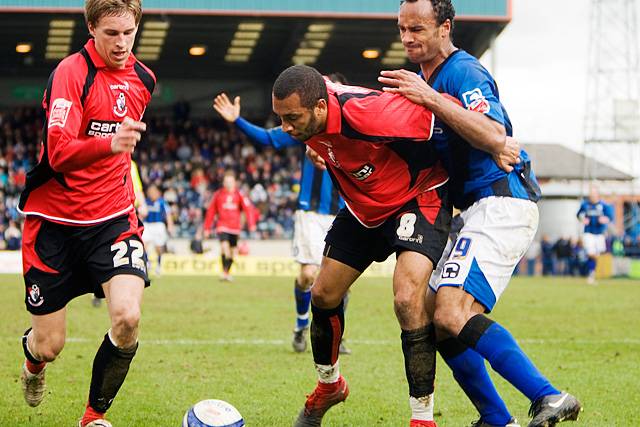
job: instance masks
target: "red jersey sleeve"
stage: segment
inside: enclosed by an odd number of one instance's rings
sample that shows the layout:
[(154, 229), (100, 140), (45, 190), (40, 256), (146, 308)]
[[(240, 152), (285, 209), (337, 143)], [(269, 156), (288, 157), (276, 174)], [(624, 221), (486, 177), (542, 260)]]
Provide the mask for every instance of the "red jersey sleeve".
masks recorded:
[(209, 230), (212, 228), (214, 220), (217, 214), (217, 200), (219, 195), (219, 191), (216, 191), (213, 195), (212, 199), (208, 208), (206, 212), (204, 224), (204, 229)]
[(47, 152), (50, 164), (53, 170), (59, 172), (65, 172), (82, 169), (87, 167), (96, 161), (111, 155), (111, 140), (94, 138), (80, 139), (83, 111), (81, 99), (87, 70), (86, 62), (78, 55), (74, 55), (62, 61), (55, 71), (49, 88), (50, 92), (45, 94), (45, 99), (43, 103), (47, 118)]

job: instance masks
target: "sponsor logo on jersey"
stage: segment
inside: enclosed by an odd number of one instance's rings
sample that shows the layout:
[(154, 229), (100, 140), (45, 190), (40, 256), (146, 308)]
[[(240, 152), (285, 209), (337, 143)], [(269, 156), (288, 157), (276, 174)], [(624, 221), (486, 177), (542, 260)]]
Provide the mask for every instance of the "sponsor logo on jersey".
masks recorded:
[(68, 116), (70, 110), (73, 103), (70, 101), (63, 98), (58, 98), (53, 101), (48, 121), (48, 128), (55, 126), (64, 127), (66, 123)]
[(455, 262), (448, 261), (444, 265), (442, 272), (441, 277), (447, 279), (453, 279), (457, 277), (459, 275), (461, 267), (459, 263)]
[(351, 172), (351, 175), (355, 178), (360, 181), (363, 181), (367, 179), (375, 170), (374, 166), (368, 163), (364, 165), (359, 169), (359, 170)]
[(27, 300), (30, 305), (34, 307), (38, 307), (42, 305), (44, 301), (44, 299), (40, 294), (40, 290), (38, 285), (36, 284), (32, 284), (32, 285), (28, 287), (27, 292), (28, 290), (28, 295)]
[(328, 155), (331, 161), (337, 168), (341, 169), (341, 166), (339, 162), (338, 162), (334, 153), (330, 147), (329, 146), (327, 150), (328, 154)]
[(124, 92), (120, 92), (116, 98), (116, 103), (113, 109), (114, 114), (119, 117), (124, 117), (127, 113), (128, 109), (126, 103), (126, 99), (125, 94)]
[(127, 81), (126, 81), (122, 84), (113, 84), (109, 85), (110, 89), (113, 90), (129, 91), (129, 85)]
[(398, 236), (399, 240), (411, 243), (422, 244), (425, 237), (421, 234), (417, 234), (416, 237), (410, 236)]
[(121, 122), (99, 120), (91, 119), (88, 124), (85, 133), (88, 136), (102, 138), (110, 138), (117, 132), (121, 125)]
[(489, 103), (483, 94), (480, 88), (476, 88), (463, 94), (463, 98), (465, 105), (467, 109), (485, 114), (490, 111), (490, 105)]
[(319, 140), (318, 143), (322, 144), (330, 148), (333, 147), (332, 143), (329, 141), (323, 141)]

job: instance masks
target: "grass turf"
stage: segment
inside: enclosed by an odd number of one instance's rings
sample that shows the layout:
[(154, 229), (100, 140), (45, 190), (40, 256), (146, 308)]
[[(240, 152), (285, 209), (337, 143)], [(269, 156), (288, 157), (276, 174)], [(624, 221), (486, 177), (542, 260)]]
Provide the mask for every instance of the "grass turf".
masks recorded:
[[(231, 402), (243, 415), (248, 426), (289, 426), (316, 382), (311, 353), (293, 354), (289, 343), (294, 322), (293, 279), (264, 277), (238, 278), (232, 283), (221, 283), (215, 278), (168, 277), (155, 280), (153, 286), (145, 291), (139, 350), (126, 381), (108, 414), (114, 426), (179, 426), (184, 412), (199, 399), (216, 398)], [(555, 386), (579, 396), (585, 409), (577, 426), (636, 426), (640, 404), (640, 282), (620, 280), (601, 282), (599, 286), (587, 286), (583, 280), (552, 278), (515, 278), (491, 316), (510, 330), (533, 360)], [(92, 308), (89, 296), (78, 298), (69, 305), (67, 319), (67, 343), (60, 357), (47, 370), (48, 392), (41, 406), (30, 409), (23, 401), (18, 378), (23, 358), (19, 338), (30, 322), (24, 307), (22, 278), (2, 275), (0, 293), (0, 426), (75, 426), (86, 403), (92, 360), (109, 323), (106, 308)], [(346, 336), (354, 354), (341, 358), (341, 369), (350, 384), (351, 394), (347, 402), (327, 412), (325, 426), (407, 426), (409, 414), (398, 328), (392, 310), (392, 292), (389, 279), (362, 279), (354, 286), (347, 314)], [(440, 427), (467, 426), (476, 416), (474, 409), (459, 389), (445, 364), (439, 359), (436, 390), (436, 419)], [(529, 402), (508, 384), (495, 376), (497, 386), (514, 415), (526, 426)]]

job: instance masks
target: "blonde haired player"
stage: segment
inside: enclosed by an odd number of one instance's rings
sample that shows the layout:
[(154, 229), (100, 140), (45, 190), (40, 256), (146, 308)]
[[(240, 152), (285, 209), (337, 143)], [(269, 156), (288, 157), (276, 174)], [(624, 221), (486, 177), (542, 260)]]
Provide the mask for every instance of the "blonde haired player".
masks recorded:
[[(30, 173), (19, 203), (19, 210), (26, 215), (22, 253), (26, 308), (31, 314), (31, 327), (25, 332), (22, 341), (25, 358), (21, 378), (25, 400), (31, 406), (38, 406), (44, 397), (46, 365), (57, 358), (66, 341), (66, 304), (79, 295), (90, 293), (106, 297), (111, 324), (94, 358), (88, 399), (84, 414), (79, 422), (80, 427), (112, 426), (104, 418), (125, 379), (137, 349), (138, 326), (143, 289), (149, 282), (146, 269), (146, 254), (141, 240), (142, 228), (134, 208), (135, 193), (131, 181), (131, 155), (146, 128), (140, 120), (150, 100), (155, 84), (154, 74), (135, 58), (132, 51), (142, 12), (140, 0), (86, 0), (85, 17), (91, 38), (80, 51), (62, 59), (49, 79), (43, 103), (46, 115), (40, 161)], [(55, 419), (45, 424), (58, 425)]]

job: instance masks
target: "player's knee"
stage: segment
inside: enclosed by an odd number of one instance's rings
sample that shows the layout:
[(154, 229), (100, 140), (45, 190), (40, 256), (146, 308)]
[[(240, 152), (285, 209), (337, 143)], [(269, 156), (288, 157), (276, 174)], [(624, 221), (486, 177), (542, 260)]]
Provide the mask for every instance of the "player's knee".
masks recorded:
[(305, 272), (301, 272), (300, 277), (298, 283), (300, 289), (305, 291), (309, 289), (313, 283), (314, 278), (314, 274), (309, 274)]
[(34, 357), (41, 361), (50, 362), (54, 361), (61, 352), (64, 347), (65, 341), (65, 337), (64, 333), (50, 333), (45, 336), (40, 337), (36, 337), (34, 345), (35, 348)]
[(312, 304), (317, 307), (321, 308), (326, 309), (334, 308), (338, 306), (342, 300), (343, 295), (338, 295), (326, 287), (320, 286), (315, 286), (311, 288), (311, 296)]
[(434, 323), (437, 329), (446, 333), (452, 336), (457, 336), (460, 331), (464, 326), (466, 322), (464, 313), (459, 309), (451, 307), (447, 308), (441, 307), (437, 307), (434, 316)]
[(140, 311), (138, 307), (128, 307), (114, 312), (112, 320), (112, 333), (117, 337), (119, 342), (122, 338), (127, 341), (136, 334), (140, 318)]
[(420, 295), (419, 292), (416, 292), (416, 288), (407, 287), (397, 291), (394, 296), (394, 309), (398, 318), (401, 322), (404, 320), (411, 320), (417, 316), (424, 317), (425, 313), (424, 296)]

